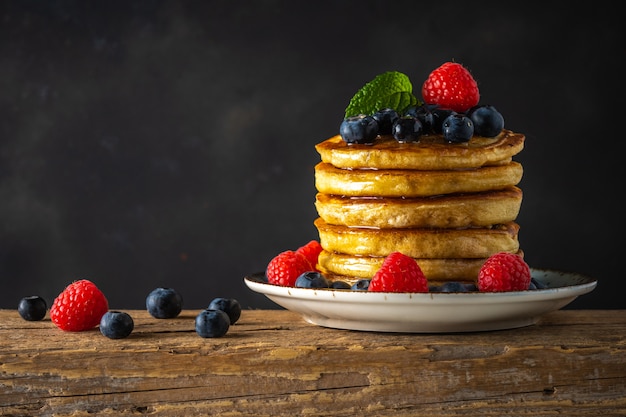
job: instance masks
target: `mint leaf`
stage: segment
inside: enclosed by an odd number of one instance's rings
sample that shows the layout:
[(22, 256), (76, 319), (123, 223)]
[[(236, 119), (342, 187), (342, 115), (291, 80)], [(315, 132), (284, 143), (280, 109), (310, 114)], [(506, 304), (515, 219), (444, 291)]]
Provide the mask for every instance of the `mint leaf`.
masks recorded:
[(345, 111), (345, 118), (361, 114), (371, 115), (377, 111), (386, 108), (392, 108), (401, 114), (407, 107), (418, 104), (418, 99), (412, 94), (412, 85), (409, 79), (405, 74), (395, 71), (390, 71), (378, 75), (371, 81), (366, 84), (354, 95)]

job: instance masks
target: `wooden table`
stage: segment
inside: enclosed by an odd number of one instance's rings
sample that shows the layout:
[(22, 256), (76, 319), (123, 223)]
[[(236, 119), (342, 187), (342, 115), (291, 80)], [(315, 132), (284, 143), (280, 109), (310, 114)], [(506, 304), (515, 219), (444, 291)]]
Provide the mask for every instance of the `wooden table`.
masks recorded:
[(31, 323), (20, 318), (16, 310), (0, 310), (0, 416), (162, 415), (167, 416), (224, 415), (274, 416), (278, 415), (401, 416), (419, 415), (438, 416), (564, 415), (571, 416), (626, 416), (626, 310), (562, 310), (545, 315), (538, 324), (520, 329), (468, 334), (392, 334), (326, 329), (306, 323), (299, 315), (283, 310), (246, 310), (223, 338), (203, 339), (194, 332), (194, 319), (198, 311), (186, 310), (176, 319), (156, 320), (143, 311), (127, 311), (135, 318), (135, 331), (126, 339), (110, 340), (96, 330), (78, 333), (61, 332), (47, 319)]

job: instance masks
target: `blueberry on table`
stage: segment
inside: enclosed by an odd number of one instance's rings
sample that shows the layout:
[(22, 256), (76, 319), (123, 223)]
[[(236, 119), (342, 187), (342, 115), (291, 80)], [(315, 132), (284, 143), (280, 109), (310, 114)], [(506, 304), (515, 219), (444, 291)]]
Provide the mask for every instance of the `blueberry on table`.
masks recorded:
[(230, 326), (230, 320), (227, 314), (221, 310), (217, 310), (205, 309), (198, 314), (195, 319), (195, 328), (196, 332), (200, 337), (207, 338), (216, 338), (224, 336), (227, 332)]
[(99, 327), (102, 334), (111, 339), (120, 339), (128, 337), (134, 329), (134, 322), (132, 318), (128, 313), (119, 311), (108, 311), (102, 316)]
[(379, 132), (379, 123), (371, 116), (360, 115), (356, 116), (352, 116), (344, 119), (340, 125), (340, 135), (345, 142), (349, 144), (372, 144), (376, 138)]
[(47, 311), (47, 303), (42, 297), (38, 296), (29, 296), (21, 299), (18, 305), (18, 312), (22, 318), (28, 321), (38, 321), (43, 319)]
[(240, 317), (241, 313), (241, 306), (237, 299), (231, 298), (218, 297), (213, 299), (210, 303), (208, 307), (209, 310), (220, 310), (225, 312), (228, 316), (231, 324), (235, 324)]
[(182, 296), (175, 290), (171, 288), (166, 288), (160, 287), (153, 290), (146, 298), (146, 306), (147, 310), (153, 317), (166, 319), (167, 318), (174, 318), (178, 316), (182, 310), (183, 302)]

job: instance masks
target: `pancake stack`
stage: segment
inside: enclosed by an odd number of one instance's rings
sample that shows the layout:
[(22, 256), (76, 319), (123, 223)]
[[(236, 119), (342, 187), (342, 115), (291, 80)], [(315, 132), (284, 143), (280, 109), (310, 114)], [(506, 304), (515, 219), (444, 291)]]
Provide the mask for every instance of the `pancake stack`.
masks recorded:
[(489, 256), (498, 252), (522, 253), (518, 239), (519, 226), (515, 221), (521, 208), (522, 192), (517, 186), (523, 175), (522, 165), (512, 158), (523, 149), (525, 135), (504, 130), (493, 138), (475, 136), (467, 143), (447, 143), (440, 134), (425, 135), (417, 142), (398, 143), (392, 136), (380, 136), (370, 145), (348, 144), (338, 134), (315, 146), (322, 160), (315, 168), (316, 199), (315, 204), (319, 217), (315, 221), (323, 250), (318, 259), (318, 269), (332, 279), (341, 279), (349, 282), (373, 276), (390, 253), (397, 251), (415, 258), (431, 285), (439, 285), (448, 281), (475, 282), (480, 268)]

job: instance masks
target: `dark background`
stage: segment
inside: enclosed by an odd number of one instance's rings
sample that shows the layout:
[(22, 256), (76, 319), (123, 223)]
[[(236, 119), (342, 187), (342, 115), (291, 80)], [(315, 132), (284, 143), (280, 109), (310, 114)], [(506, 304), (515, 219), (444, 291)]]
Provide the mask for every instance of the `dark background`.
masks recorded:
[(525, 165), (520, 240), (530, 266), (576, 272), (599, 279), (598, 289), (575, 300), (568, 308), (625, 308), (624, 231), (621, 182), (624, 178), (623, 65), (625, 40), (619, 13), (601, 2), (580, 6), (543, 2), (537, 7), (520, 2), (440, 2), (439, 6), (416, 1), (300, 2), (269, 1), (138, 2), (0, 1), (0, 308), (15, 308), (21, 296), (42, 294), (49, 302), (71, 281), (88, 277), (104, 291), (112, 308), (145, 308), (145, 297), (156, 286), (174, 287), (184, 296), (185, 308), (203, 308), (214, 296), (236, 297), (244, 308), (275, 308), (275, 304), (244, 286), (243, 276), (263, 269), (274, 255), (316, 239), (313, 168), (319, 159), (313, 145), (335, 134), (351, 96), (379, 73), (394, 69), (410, 76), (417, 94), (429, 72), (450, 59), (468, 66), (479, 83), (482, 103), (493, 104), (504, 114), (507, 128), (527, 134), (525, 150), (516, 158)]

